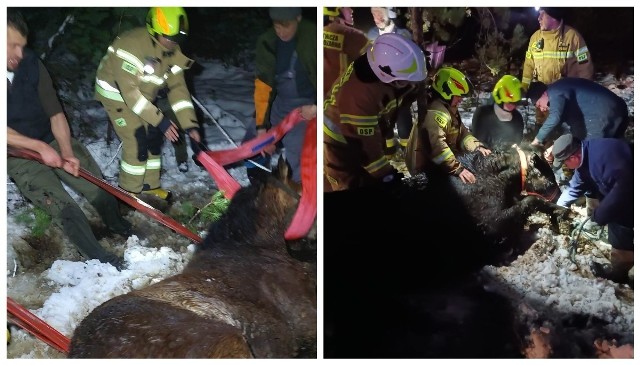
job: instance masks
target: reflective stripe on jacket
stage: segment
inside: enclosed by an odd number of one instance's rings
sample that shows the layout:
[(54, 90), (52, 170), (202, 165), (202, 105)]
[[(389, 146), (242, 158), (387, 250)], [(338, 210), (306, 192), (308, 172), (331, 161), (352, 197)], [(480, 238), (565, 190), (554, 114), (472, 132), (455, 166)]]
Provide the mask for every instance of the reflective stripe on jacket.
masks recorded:
[(184, 70), (189, 69), (194, 62), (183, 54), (179, 47), (170, 52), (150, 36), (146, 28), (137, 28), (126, 32), (119, 36), (115, 40), (109, 47), (99, 66), (96, 76), (95, 95), (97, 100), (108, 102), (122, 102), (137, 115), (151, 125), (157, 126), (163, 118), (163, 114), (153, 103), (160, 90), (168, 89), (168, 100), (180, 126), (185, 129), (198, 127), (197, 120), (189, 91), (184, 78)]
[(558, 29), (549, 31), (538, 30), (531, 36), (525, 57), (522, 80), (523, 87), (527, 90), (530, 83), (535, 80), (542, 82), (548, 85), (564, 77), (578, 77), (592, 80), (594, 76), (594, 68), (590, 53), (582, 36), (573, 28), (562, 23)]
[(474, 151), (483, 144), (476, 139), (462, 123), (457, 109), (451, 107), (439, 98), (435, 98), (429, 105), (423, 122), (413, 127), (407, 147), (406, 163), (409, 171), (413, 174), (426, 171), (430, 163), (441, 166), (448, 173), (457, 175), (464, 169), (454, 154), (466, 151)]
[(334, 126), (325, 124), (325, 135), (331, 138), (332, 143), (346, 144), (349, 148), (343, 149), (346, 153), (359, 157), (359, 165), (375, 178), (381, 178), (391, 173), (393, 169), (385, 157), (383, 149), (384, 141), (384, 133), (389, 126), (387, 122), (387, 115), (395, 110), (399, 102), (395, 95), (396, 91), (392, 86), (381, 82), (365, 83), (358, 79), (354, 71), (354, 64), (352, 63), (338, 81), (334, 84), (331, 92), (324, 104), (324, 111), (328, 120), (333, 121)]
[(355, 28), (337, 22), (333, 22), (323, 27), (323, 47), (324, 69), (323, 74), (324, 80), (323, 95), (326, 95), (334, 82), (346, 69), (348, 65), (364, 52), (369, 41), (363, 32)]

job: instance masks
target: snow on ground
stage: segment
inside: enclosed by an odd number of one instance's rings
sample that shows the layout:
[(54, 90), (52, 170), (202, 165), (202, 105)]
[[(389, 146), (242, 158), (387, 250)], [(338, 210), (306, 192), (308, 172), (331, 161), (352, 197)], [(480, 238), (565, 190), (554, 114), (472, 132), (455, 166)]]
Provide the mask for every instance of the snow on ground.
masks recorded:
[[(71, 336), (75, 327), (96, 306), (112, 297), (155, 282), (181, 271), (194, 252), (194, 245), (187, 239), (177, 235), (138, 212), (130, 212), (127, 216), (139, 229), (142, 237), (134, 236), (119, 240), (107, 237), (100, 239), (102, 244), (124, 255), (128, 269), (119, 272), (109, 265), (100, 263), (95, 260), (83, 261), (58, 228), (52, 227), (46, 233), (47, 242), (26, 241), (30, 228), (15, 218), (29, 206), (9, 181), (7, 187), (7, 293), (13, 298), (65, 335)], [(545, 227), (545, 219), (534, 214), (530, 221), (538, 240), (526, 253), (506, 267), (486, 267), (483, 272), (488, 288), (504, 293), (520, 304), (520, 314), (533, 320), (557, 313), (580, 313), (601, 318), (609, 323), (605, 327), (620, 335), (621, 343), (633, 343), (633, 290), (608, 281), (594, 279), (589, 272), (588, 263), (593, 256), (605, 257), (608, 246), (605, 241), (581, 241), (575, 265), (569, 259), (569, 235), (557, 235)], [(197, 98), (236, 143), (243, 138), (246, 123), (251, 122), (253, 111), (253, 79), (252, 72), (200, 59), (205, 70), (194, 79)], [(207, 201), (216, 189), (210, 176), (190, 161), (190, 170), (184, 174), (177, 170), (173, 148), (167, 142), (163, 149), (163, 186), (173, 191), (177, 198), (173, 209), (179, 209), (182, 197), (192, 199), (199, 195)], [(62, 354), (12, 325), (11, 330), (12, 342), (7, 348), (7, 358), (63, 358)], [(101, 167), (108, 181), (115, 185), (118, 168), (118, 141), (116, 137), (110, 145), (101, 137), (89, 140), (81, 137)], [(633, 74), (620, 79), (607, 75), (598, 80), (626, 100), (632, 115), (634, 111)], [(200, 121), (204, 123), (206, 139), (211, 149), (223, 149), (233, 147), (217, 126), (206, 117)], [(96, 136), (105, 136), (108, 120), (101, 107), (85, 110), (90, 117), (104, 123), (96, 123)], [(230, 168), (230, 173), (243, 185), (248, 184), (245, 167)], [(467, 107), (462, 114), (465, 125), (470, 123), (475, 107)], [(574, 226), (584, 218), (584, 208), (576, 207)], [(83, 207), (92, 221), (99, 220), (85, 201)], [(488, 93), (480, 93), (480, 99), (488, 99)], [(530, 106), (523, 114), (534, 115)]]
[[(101, 238), (100, 243), (112, 250), (123, 254), (127, 267), (121, 272), (96, 260), (83, 260), (57, 227), (50, 227), (45, 234), (47, 242), (28, 241), (22, 238), (29, 235), (30, 229), (15, 218), (29, 207), (12, 183), (7, 181), (7, 207), (8, 211), (7, 234), (7, 294), (69, 338), (78, 324), (92, 309), (110, 298), (153, 283), (180, 272), (189, 260), (195, 248), (193, 243), (140, 213), (133, 211), (126, 216), (145, 237), (131, 236), (118, 242), (118, 236)], [(207, 110), (203, 119), (206, 140), (210, 149), (215, 150), (233, 148), (232, 144), (208, 116), (212, 116), (234, 142), (239, 144), (244, 136), (245, 125), (253, 121), (253, 73), (239, 68), (225, 66), (217, 61), (200, 60), (205, 70), (194, 79), (195, 97)], [(162, 186), (172, 191), (176, 201), (170, 209), (178, 210), (183, 199), (208, 201), (217, 189), (210, 175), (189, 159), (190, 170), (185, 174), (178, 171), (172, 146), (165, 142), (163, 149), (163, 163)], [(12, 341), (7, 350), (7, 358), (61, 358), (63, 355), (15, 326), (11, 326)], [(100, 166), (107, 180), (113, 185), (117, 184), (119, 141), (115, 135), (113, 140), (109, 145), (103, 137), (91, 140), (78, 136), (86, 145)], [(84, 111), (93, 118), (104, 123), (96, 123), (96, 136), (106, 136), (108, 121), (106, 114), (98, 104), (96, 108)], [(247, 185), (246, 169), (242, 166), (227, 170), (242, 186)], [(80, 202), (92, 222), (100, 220), (85, 199), (68, 190)], [(47, 258), (37, 257), (38, 251), (43, 255)], [(204, 237), (204, 230), (198, 233)]]
[[(574, 230), (586, 217), (586, 209), (582, 206), (572, 205), (575, 216), (567, 232), (559, 235), (552, 232), (548, 227), (548, 219), (540, 215), (532, 215), (529, 222), (537, 239), (534, 245), (509, 266), (499, 267), (486, 266), (483, 272), (489, 287), (508, 296), (521, 305), (520, 312), (523, 317), (527, 317), (531, 323), (549, 316), (557, 316), (556, 323), (545, 322), (546, 327), (551, 327), (552, 335), (557, 329), (558, 322), (569, 314), (582, 314), (604, 320), (604, 328), (609, 331), (618, 335), (618, 344), (634, 343), (634, 291), (626, 285), (619, 285), (607, 280), (595, 279), (588, 268), (592, 259), (602, 262), (608, 257), (610, 246), (606, 240), (606, 228), (602, 239), (590, 240), (583, 235), (578, 236), (578, 250), (575, 256), (575, 264), (570, 259), (571, 239), (578, 233)], [(634, 115), (634, 76), (630, 75), (617, 79), (611, 75), (606, 75), (597, 80), (625, 100), (629, 108), (630, 114)], [(534, 110), (521, 110), (522, 114), (534, 115)], [(633, 142), (633, 121), (628, 131)], [(472, 121), (464, 117), (467, 124)]]

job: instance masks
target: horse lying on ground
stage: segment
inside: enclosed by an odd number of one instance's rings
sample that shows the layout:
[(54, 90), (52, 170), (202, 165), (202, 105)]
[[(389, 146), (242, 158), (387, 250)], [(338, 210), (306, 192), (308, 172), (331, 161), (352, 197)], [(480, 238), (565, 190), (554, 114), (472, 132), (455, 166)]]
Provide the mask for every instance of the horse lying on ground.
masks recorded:
[[(500, 263), (519, 246), (527, 218), (535, 211), (542, 211), (554, 217), (564, 213), (565, 209), (547, 201), (553, 197), (558, 188), (551, 167), (534, 152), (515, 148), (483, 157), (477, 153), (461, 157), (461, 162), (477, 176), (476, 184), (463, 184), (458, 177), (441, 174), (419, 175), (394, 183), (347, 191), (324, 193), (324, 237), (325, 357), (496, 357), (495, 353), (483, 352), (476, 346), (467, 346), (469, 352), (459, 346), (442, 345), (434, 348), (424, 339), (436, 337), (440, 327), (425, 319), (426, 302), (436, 293), (445, 291), (453, 285), (468, 286), (469, 276), (485, 265)], [(449, 338), (465, 338), (461, 335)], [(478, 291), (472, 286), (470, 292)]]
[(76, 328), (71, 343), (69, 358), (265, 358), (316, 357), (316, 283), (313, 266), (293, 259), (286, 251), (284, 234), (298, 202), (298, 195), (286, 186), (288, 173), (285, 162), (280, 161), (275, 176), (242, 189), (234, 196), (225, 215), (210, 227), (207, 237), (183, 272), (140, 290), (136, 290), (109, 300), (94, 309)]

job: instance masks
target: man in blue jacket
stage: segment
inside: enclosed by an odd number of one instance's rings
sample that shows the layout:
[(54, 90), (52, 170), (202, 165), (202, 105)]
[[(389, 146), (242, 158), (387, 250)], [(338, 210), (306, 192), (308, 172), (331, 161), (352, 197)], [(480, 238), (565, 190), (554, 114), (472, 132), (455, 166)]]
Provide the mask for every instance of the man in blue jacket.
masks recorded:
[(633, 155), (631, 147), (627, 142), (621, 139), (609, 138), (597, 138), (581, 141), (570, 134), (564, 134), (553, 143), (554, 166), (558, 167), (563, 164), (568, 168), (575, 171), (567, 189), (562, 192), (557, 204), (568, 208), (584, 192), (599, 192), (603, 197), (598, 207), (594, 209), (591, 219), (600, 225), (608, 225), (608, 231), (609, 241), (612, 247), (611, 254), (611, 265), (603, 265), (593, 261), (591, 267), (595, 275), (621, 283), (628, 281), (628, 272), (633, 266), (634, 261), (633, 226)]
[(539, 82), (532, 82), (526, 95), (535, 105), (537, 109), (543, 112), (549, 111), (549, 115), (533, 140), (532, 145), (541, 145), (545, 142), (561, 123), (566, 123), (571, 134), (581, 140), (596, 138), (622, 138), (629, 122), (628, 113), (628, 108), (624, 100), (605, 87), (593, 81), (580, 78), (563, 78), (549, 85)]

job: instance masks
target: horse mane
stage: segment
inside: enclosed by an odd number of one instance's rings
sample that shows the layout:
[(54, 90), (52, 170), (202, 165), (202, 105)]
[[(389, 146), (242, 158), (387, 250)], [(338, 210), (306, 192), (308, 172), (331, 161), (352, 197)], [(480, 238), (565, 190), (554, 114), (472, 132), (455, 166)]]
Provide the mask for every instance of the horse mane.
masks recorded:
[[(458, 161), (468, 170), (475, 174), (496, 174), (512, 167), (520, 167), (520, 161), (517, 149), (512, 146), (504, 146), (495, 149), (487, 156), (483, 156), (479, 151), (469, 152), (457, 157)], [(528, 143), (523, 143), (517, 147), (524, 151), (527, 158), (533, 153), (540, 154), (539, 150)]]
[(203, 243), (199, 247), (202, 249), (209, 249), (220, 243), (230, 241), (237, 241), (244, 237), (248, 237), (255, 235), (256, 227), (254, 223), (258, 217), (258, 197), (260, 193), (266, 186), (266, 182), (262, 182), (244, 187), (237, 191), (224, 214), (210, 225), (207, 235)]
[(494, 151), (487, 156), (483, 156), (480, 152), (477, 151), (466, 153), (457, 157), (458, 160), (464, 167), (475, 175), (493, 175), (501, 172), (514, 166), (519, 166), (519, 158), (515, 149), (505, 150)]

